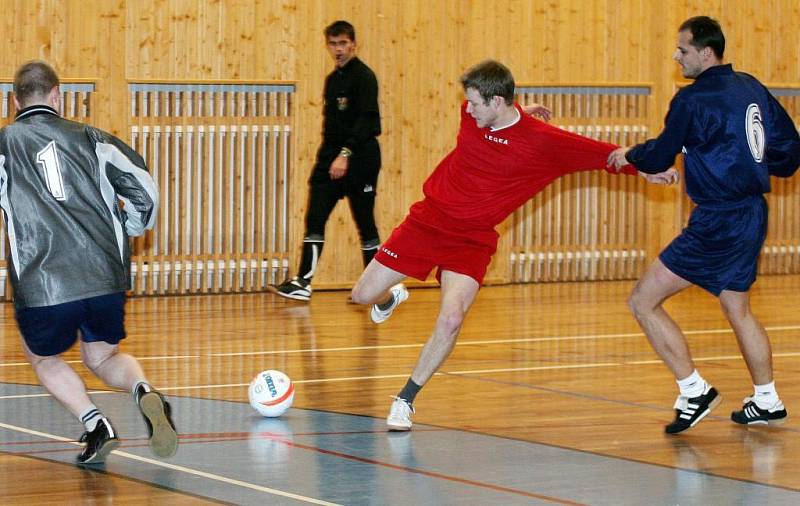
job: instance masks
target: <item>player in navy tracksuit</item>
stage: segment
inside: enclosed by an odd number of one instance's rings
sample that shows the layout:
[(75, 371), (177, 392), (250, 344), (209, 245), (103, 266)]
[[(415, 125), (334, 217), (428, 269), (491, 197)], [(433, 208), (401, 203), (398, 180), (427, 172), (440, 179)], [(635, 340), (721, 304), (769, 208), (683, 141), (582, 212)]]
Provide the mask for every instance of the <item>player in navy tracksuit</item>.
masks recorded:
[(683, 75), (696, 81), (679, 92), (672, 100), (663, 131), (657, 138), (631, 148), (620, 148), (611, 154), (609, 161), (618, 165), (630, 163), (643, 172), (656, 173), (668, 170), (679, 152), (683, 152), (687, 193), (696, 205), (686, 228), (662, 253), (635, 287), (629, 301), (633, 313), (655, 350), (675, 375), (680, 391), (675, 407), (676, 420), (665, 427), (667, 433), (677, 433), (692, 427), (718, 405), (722, 397), (696, 372), (684, 335), (661, 305), (668, 298), (695, 283), (719, 298), (722, 308), (736, 335), (754, 383), (754, 395), (745, 399), (743, 410), (731, 413), (732, 421), (742, 424), (761, 424), (782, 422), (787, 413), (774, 387), (770, 341), (764, 329), (751, 312), (748, 292), (756, 277), (758, 256), (766, 236), (768, 210), (763, 194), (770, 191), (770, 175), (790, 177), (800, 165), (800, 142), (796, 128), (783, 108), (759, 81), (722, 63), (725, 41), (720, 25), (713, 19), (702, 16), (689, 19), (679, 28), (679, 43), (673, 58), (682, 66)]

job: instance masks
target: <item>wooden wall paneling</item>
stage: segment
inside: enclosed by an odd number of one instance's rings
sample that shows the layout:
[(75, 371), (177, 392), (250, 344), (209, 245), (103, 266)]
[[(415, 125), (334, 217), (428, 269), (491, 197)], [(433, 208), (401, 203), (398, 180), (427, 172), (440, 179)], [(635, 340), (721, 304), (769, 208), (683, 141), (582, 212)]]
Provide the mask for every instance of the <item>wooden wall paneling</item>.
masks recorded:
[[(380, 67), (376, 72), (379, 83), (379, 102), (382, 118), (382, 134), (378, 139), (381, 147), (382, 165), (377, 187), (375, 217), (381, 240), (385, 240), (407, 210), (408, 204), (412, 199), (411, 193), (415, 186), (408, 176), (418, 170), (419, 161), (405, 155), (408, 148), (404, 139), (405, 126), (402, 121), (404, 99), (406, 94), (405, 85), (407, 79), (403, 59), (408, 49), (402, 33), (403, 13), (406, 5), (395, 2), (384, 2), (376, 16), (374, 22), (384, 35), (370, 42), (370, 59), (377, 55)], [(396, 62), (392, 65), (386, 65), (386, 62)]]
[[(647, 104), (648, 110), (647, 130), (642, 139), (631, 139), (630, 145), (655, 137), (661, 132), (665, 115), (670, 101), (676, 90), (673, 82), (677, 65), (671, 58), (674, 51), (677, 38), (677, 28), (684, 15), (674, 12), (679, 9), (671, 9), (663, 7), (654, 10), (645, 26), (645, 33), (649, 34), (649, 38), (643, 39), (642, 49), (647, 55), (643, 69), (650, 75), (653, 88), (651, 96)], [(684, 193), (681, 183), (677, 189), (647, 184), (645, 190), (647, 201), (645, 212), (641, 218), (649, 225), (646, 240), (645, 255), (648, 263), (652, 262), (663, 248), (672, 240), (684, 223), (680, 214), (681, 197)]]
[[(312, 169), (317, 148), (319, 144), (322, 121), (322, 90), (325, 76), (332, 68), (329, 56), (325, 48), (322, 29), (334, 19), (328, 20), (324, 2), (299, 2), (296, 7), (296, 17), (303, 22), (298, 23), (294, 36), (288, 40), (298, 54), (294, 68), (298, 82), (296, 102), (297, 108), (295, 153), (293, 171), (289, 176), (289, 187), (290, 229), (286, 253), (290, 261), (287, 265), (287, 273), (293, 275), (298, 267), (304, 229), (304, 217), (308, 196), (308, 188), (307, 181)], [(360, 38), (359, 27), (356, 25), (356, 37)], [(328, 256), (332, 248), (328, 248)]]
[(752, 73), (765, 81), (769, 79), (770, 57), (765, 54), (769, 49), (768, 34), (765, 38), (768, 20), (763, 10), (767, 3), (744, 2), (734, 6), (722, 5), (717, 11), (723, 28), (726, 32), (726, 38), (735, 41), (731, 53), (726, 49), (726, 59), (734, 64), (734, 68), (738, 70)]
[[(92, 77), (96, 75), (98, 79), (98, 95), (95, 106), (92, 123), (123, 139), (127, 139), (129, 131), (128, 124), (128, 105), (125, 75), (125, 58), (120, 53), (125, 48), (125, 12), (122, 4), (111, 2), (101, 2), (97, 5), (90, 5), (86, 2), (72, 0), (67, 8), (72, 13), (75, 5), (81, 5), (79, 16), (71, 18), (68, 24), (71, 34), (82, 33), (88, 23), (92, 28), (93, 41), (87, 45), (85, 40), (76, 48), (78, 41), (70, 42), (66, 50), (75, 59), (82, 75), (74, 77)], [(89, 45), (93, 47), (91, 51), (87, 50)]]
[[(5, 29), (8, 52), (17, 56), (0, 62), (0, 76), (9, 76), (23, 59), (44, 58), (52, 61), (64, 79), (96, 79), (96, 96), (88, 120), (126, 139), (132, 135), (131, 125), (151, 130), (145, 148), (167, 164), (159, 175), (165, 179), (167, 202), (187, 205), (163, 210), (158, 227), (166, 228), (136, 242), (150, 260), (136, 260), (155, 277), (156, 265), (170, 260), (181, 269), (160, 272), (158, 278), (143, 275), (135, 280), (145, 292), (162, 291), (166, 285), (189, 290), (187, 277), (178, 274), (192, 266), (192, 230), (208, 228), (234, 232), (232, 242), (216, 233), (213, 254), (240, 260), (245, 289), (259, 289), (247, 266), (255, 237), (247, 230), (256, 223), (257, 179), (252, 168), (231, 173), (227, 160), (258, 158), (258, 145), (251, 146), (254, 125), (244, 120), (237, 124), (248, 131), (224, 131), (209, 124), (191, 158), (187, 138), (198, 138), (198, 124), (184, 121), (130, 123), (127, 80), (288, 79), (297, 81), (296, 117), (290, 127), (289, 240), (276, 260), (294, 272), (303, 230), (307, 180), (319, 141), (323, 78), (333, 67), (325, 48), (322, 27), (338, 18), (348, 19), (357, 27), (360, 55), (377, 73), (381, 87), (384, 135), (380, 138), (385, 162), (380, 181), (376, 214), (383, 239), (421, 195), (422, 182), (454, 144), (462, 95), (457, 77), (470, 65), (490, 56), (506, 62), (519, 82), (648, 82), (653, 84), (651, 98), (644, 99), (649, 137), (658, 134), (676, 83), (684, 82), (672, 58), (677, 27), (686, 17), (706, 13), (719, 18), (728, 38), (727, 56), (736, 68), (753, 73), (765, 82), (795, 85), (800, 82), (800, 5), (795, 0), (670, 0), (659, 5), (635, 0), (568, 1), (556, 4), (542, 0), (445, 0), (434, 4), (412, 0), (401, 5), (394, 2), (297, 2), (296, 0), (4, 0), (0, 6), (8, 14), (0, 24)], [(623, 275), (614, 271), (616, 264), (584, 260), (559, 265), (558, 255), (594, 252), (605, 233), (611, 243), (625, 243), (631, 236), (644, 238), (647, 256), (651, 260), (680, 229), (685, 203), (682, 190), (647, 186), (646, 199), (626, 200), (625, 195), (639, 190), (632, 178), (616, 178), (593, 173), (556, 183), (523, 208), (539, 208), (533, 221), (514, 219), (503, 225), (496, 261), (490, 266), (489, 278), (501, 283), (517, 276), (523, 279), (540, 268), (542, 279), (557, 279), (566, 268), (570, 277)], [(361, 272), (360, 241), (346, 205), (339, 206), (328, 227), (328, 239), (317, 280), (319, 287), (350, 286)], [(798, 239), (795, 182), (777, 182), (770, 198), (774, 214), (768, 245), (791, 252)], [(573, 111), (575, 127), (597, 127), (595, 116), (588, 109), (610, 107), (610, 114), (627, 123), (626, 110), (637, 110), (630, 97), (601, 103), (579, 97), (543, 97), (560, 114)], [(201, 179), (241, 189), (246, 199), (226, 209), (221, 199), (231, 197), (217, 184), (202, 197), (213, 197), (210, 208), (192, 211), (203, 202), (187, 203)], [(524, 243), (537, 243), (542, 255), (535, 262), (531, 255), (512, 276), (509, 260), (517, 237)], [(793, 269), (798, 254), (782, 253), (761, 268), (782, 271)], [(200, 282), (209, 290), (225, 289), (202, 274)], [(584, 218), (590, 205), (606, 209), (597, 216)], [(201, 170), (195, 151), (209, 152)], [(635, 276), (639, 260), (632, 259), (627, 272)], [(236, 287), (234, 278), (226, 278), (229, 289)], [(642, 138), (630, 133), (631, 143)]]

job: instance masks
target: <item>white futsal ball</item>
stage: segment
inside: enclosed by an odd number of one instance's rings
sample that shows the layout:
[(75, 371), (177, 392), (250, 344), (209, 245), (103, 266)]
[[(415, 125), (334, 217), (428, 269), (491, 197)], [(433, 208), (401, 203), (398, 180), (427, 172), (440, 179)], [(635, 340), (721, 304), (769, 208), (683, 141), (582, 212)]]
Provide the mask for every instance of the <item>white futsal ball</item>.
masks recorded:
[(291, 407), (294, 397), (294, 387), (289, 377), (285, 374), (279, 371), (273, 370), (266, 370), (258, 374), (251, 382), (248, 389), (248, 396), (251, 406), (262, 415), (268, 417), (278, 417)]

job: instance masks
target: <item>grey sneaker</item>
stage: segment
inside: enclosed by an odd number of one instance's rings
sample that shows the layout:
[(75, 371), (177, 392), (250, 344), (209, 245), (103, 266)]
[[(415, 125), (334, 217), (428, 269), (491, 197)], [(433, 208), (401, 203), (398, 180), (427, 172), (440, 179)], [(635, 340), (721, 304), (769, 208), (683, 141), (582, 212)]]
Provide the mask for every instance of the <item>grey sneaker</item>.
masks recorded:
[(163, 458), (171, 457), (176, 453), (178, 444), (178, 436), (171, 415), (171, 406), (158, 391), (152, 390), (143, 394), (136, 400), (146, 423), (151, 451), (157, 456)]
[(373, 322), (377, 324), (385, 322), (392, 314), (395, 309), (402, 303), (407, 300), (409, 296), (409, 292), (402, 283), (395, 285), (389, 290), (393, 298), (391, 305), (388, 309), (380, 309), (378, 305), (374, 304), (371, 309), (370, 316)]
[(410, 431), (412, 426), (411, 415), (415, 412), (413, 406), (406, 401), (406, 400), (399, 397), (394, 397), (387, 420), (387, 427), (389, 431)]
[(312, 290), (310, 283), (297, 277), (285, 281), (279, 285), (269, 287), (270, 291), (280, 296), (294, 300), (309, 301), (311, 296)]

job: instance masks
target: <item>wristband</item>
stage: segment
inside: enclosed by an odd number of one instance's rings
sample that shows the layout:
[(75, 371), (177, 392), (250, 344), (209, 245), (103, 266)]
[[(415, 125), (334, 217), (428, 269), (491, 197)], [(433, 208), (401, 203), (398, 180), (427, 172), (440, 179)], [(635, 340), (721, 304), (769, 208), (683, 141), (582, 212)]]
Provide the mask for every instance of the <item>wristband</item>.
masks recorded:
[(351, 157), (353, 153), (350, 149), (346, 147), (342, 147), (339, 156), (341, 156), (345, 158), (347, 158)]

